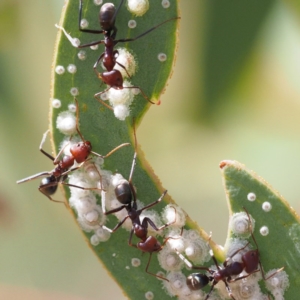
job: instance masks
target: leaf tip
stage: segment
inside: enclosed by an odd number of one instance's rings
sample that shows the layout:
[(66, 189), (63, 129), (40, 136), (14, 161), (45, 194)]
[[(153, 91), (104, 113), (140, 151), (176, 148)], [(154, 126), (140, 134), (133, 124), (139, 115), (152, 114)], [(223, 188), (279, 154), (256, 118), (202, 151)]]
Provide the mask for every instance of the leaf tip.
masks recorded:
[(229, 165), (235, 164), (234, 163), (234, 161), (228, 160), (225, 160), (221, 161), (219, 165), (220, 169), (222, 169)]

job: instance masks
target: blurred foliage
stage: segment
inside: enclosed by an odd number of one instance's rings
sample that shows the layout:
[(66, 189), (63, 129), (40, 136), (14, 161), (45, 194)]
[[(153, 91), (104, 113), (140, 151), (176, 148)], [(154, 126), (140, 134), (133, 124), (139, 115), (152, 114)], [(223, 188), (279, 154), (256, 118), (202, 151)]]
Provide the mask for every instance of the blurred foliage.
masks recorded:
[(14, 43), (14, 39), (18, 38), (20, 33), (20, 28), (19, 17), (20, 13), (21, 13), (19, 9), (20, 7), (17, 2), (19, 2), (15, 0), (11, 1), (2, 1), (0, 4), (0, 42), (1, 48), (0, 46), (0, 51), (4, 51), (2, 50), (7, 49)]
[[(300, 187), (298, 183), (300, 159), (299, 119), (300, 107), (300, 25), (299, 1), (274, 2), (266, 1), (266, 8), (260, 14), (260, 28), (249, 39), (249, 49), (244, 48), (239, 56), (245, 60), (225, 78), (218, 81), (228, 83), (228, 89), (224, 85), (224, 92), (219, 93), (211, 112), (214, 122), (204, 122), (201, 112), (205, 106), (204, 85), (204, 54), (209, 52), (204, 44), (207, 39), (207, 1), (181, 1), (181, 12), (180, 43), (176, 66), (160, 107), (152, 107), (145, 117), (138, 132), (139, 142), (144, 150), (147, 158), (172, 197), (189, 212), (190, 216), (208, 231), (213, 231), (214, 239), (223, 244), (226, 237), (228, 214), (218, 166), (219, 162), (224, 159), (239, 160), (258, 173), (279, 190), (296, 210), (300, 211), (299, 201)], [(52, 290), (87, 299), (104, 299), (111, 297), (122, 300), (122, 295), (109, 278), (84, 244), (76, 226), (63, 207), (53, 204), (37, 191), (38, 181), (17, 187), (15, 181), (39, 171), (51, 169), (51, 163), (39, 153), (38, 148), (43, 132), (48, 128), (48, 111), (51, 64), (56, 33), (54, 24), (58, 22), (63, 0), (35, 1), (20, 1), (2, 0), (0, 4), (0, 15), (9, 17), (0, 17), (0, 73), (0, 129), (1, 151), (0, 187), (13, 223), (8, 227), (0, 227), (1, 246), (0, 253), (0, 283), (12, 286), (12, 292), (17, 285), (40, 290)], [(235, 8), (247, 1), (218, 1), (211, 3), (209, 7), (228, 4), (234, 14)], [(243, 27), (238, 23), (249, 18), (240, 15), (233, 23), (237, 29)], [(41, 294), (37, 292), (30, 295), (28, 299), (42, 299)], [(223, 69), (214, 68), (216, 72), (228, 75), (223, 61)], [(99, 292), (99, 285), (108, 287), (108, 291), (103, 289)], [(239, 43), (238, 39), (232, 47), (234, 52)], [(230, 40), (230, 36), (221, 36), (225, 41)], [(11, 299), (26, 299), (13, 295)], [(223, 45), (216, 41), (210, 45)], [(230, 60), (221, 53), (224, 61)], [(11, 11), (4, 14), (7, 7)], [(228, 14), (228, 10), (224, 8), (224, 14)]]
[(260, 32), (270, 12), (274, 6), (275, 0), (268, 0), (262, 1), (258, 0), (241, 2), (239, 1), (230, 1), (208, 0), (204, 4), (205, 15), (203, 43), (202, 69), (203, 75), (203, 103), (200, 102), (195, 112), (197, 112), (197, 119), (205, 119), (205, 121), (214, 121), (213, 117), (220, 106), (222, 107), (226, 106), (225, 100), (230, 101), (231, 97), (225, 97), (230, 91), (243, 71), (246, 63), (257, 40)]

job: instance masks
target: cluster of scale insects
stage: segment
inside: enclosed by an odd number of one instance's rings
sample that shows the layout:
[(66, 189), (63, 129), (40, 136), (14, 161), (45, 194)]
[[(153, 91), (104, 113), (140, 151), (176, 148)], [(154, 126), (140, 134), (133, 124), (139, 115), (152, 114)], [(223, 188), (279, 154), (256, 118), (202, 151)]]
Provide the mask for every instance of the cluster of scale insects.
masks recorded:
[[(265, 275), (259, 256), (259, 248), (253, 233), (255, 223), (245, 207), (241, 213), (233, 215), (231, 222), (231, 230), (237, 238), (231, 241), (226, 259), (221, 266), (209, 248), (210, 237), (203, 239), (197, 231), (184, 229), (186, 218), (185, 211), (172, 203), (165, 207), (160, 218), (158, 213), (149, 209), (160, 203), (168, 191), (164, 191), (153, 203), (145, 205), (138, 200), (133, 178), (137, 157), (137, 145), (134, 120), (133, 122), (135, 146), (130, 173), (127, 180), (119, 173), (114, 174), (110, 171), (104, 169), (104, 160), (130, 143), (124, 143), (117, 146), (105, 155), (93, 152), (91, 142), (85, 140), (79, 128), (79, 105), (76, 98), (74, 104), (69, 104), (69, 110), (59, 114), (57, 120), (57, 128), (68, 137), (62, 142), (61, 149), (55, 158), (42, 148), (49, 131), (44, 134), (39, 148), (42, 153), (53, 161), (54, 169), (36, 174), (18, 181), (20, 183), (43, 177), (38, 190), (53, 202), (61, 202), (75, 210), (80, 225), (84, 231), (91, 233), (90, 243), (95, 246), (108, 240), (115, 231), (122, 227), (130, 231), (128, 245), (150, 254), (145, 270), (149, 274), (162, 281), (165, 291), (171, 296), (176, 296), (180, 299), (221, 299), (213, 290), (217, 289), (223, 298), (240, 299), (271, 299), (260, 291), (258, 281), (262, 279), (267, 282), (267, 287), (276, 299), (283, 299), (284, 290), (288, 287), (288, 280), (283, 268), (271, 270)], [(124, 120), (129, 114), (128, 107), (133, 100), (119, 93), (114, 103), (114, 91), (139, 91), (148, 102), (153, 103), (141, 88), (124, 81), (125, 77), (131, 78), (135, 71), (135, 62), (133, 56), (125, 49), (114, 49), (118, 43), (132, 42), (150, 33), (166, 23), (178, 19), (177, 17), (169, 19), (132, 38), (117, 39), (116, 18), (124, 1), (122, 0), (117, 8), (111, 3), (106, 3), (101, 6), (99, 15), (100, 29), (87, 29), (88, 22), (82, 18), (83, 1), (79, 0), (79, 25), (80, 32), (95, 34), (103, 34), (104, 39), (80, 45), (79, 40), (72, 38), (62, 26), (58, 26), (76, 48), (96, 47), (99, 43), (104, 45), (104, 51), (95, 62), (93, 69), (98, 79), (109, 86), (105, 90), (94, 94), (95, 99), (113, 111), (118, 118)], [(68, 203), (51, 198), (57, 189), (58, 184), (68, 185), (72, 194)], [(128, 8), (138, 15), (144, 14), (148, 8), (148, 1), (140, 1), (145, 4), (135, 10), (135, 1), (128, 1)], [(153, 272), (150, 268), (152, 256), (156, 251), (159, 263), (164, 272)], [(112, 229), (106, 226), (107, 216), (113, 214), (120, 220)], [(183, 267), (197, 271), (186, 277), (182, 271)], [(131, 263), (133, 267), (138, 267), (141, 263), (140, 259), (133, 257)], [(153, 299), (156, 295), (151, 291), (145, 291), (145, 299)], [(57, 66), (55, 70), (57, 74), (64, 74), (64, 66)], [(67, 69), (70, 73), (76, 73), (76, 65), (69, 65)], [(78, 54), (78, 58), (84, 60), (87, 54), (81, 49)], [(60, 100), (54, 98), (53, 107), (60, 108)], [(170, 1), (163, 0), (161, 5), (165, 8), (170, 7)], [(264, 203), (263, 210), (270, 211), (271, 203)], [(249, 193), (248, 200), (255, 201), (255, 193)], [(78, 93), (77, 88), (71, 88), (71, 94), (75, 97)], [(127, 26), (132, 28), (137, 24), (131, 19)], [(104, 72), (98, 72), (99, 63), (103, 63)], [(161, 62), (167, 57), (162, 53), (158, 55)], [(268, 228), (260, 230), (262, 235), (268, 234)], [(251, 236), (255, 248), (246, 239)], [(206, 266), (212, 258), (214, 265), (210, 267)], [(111, 106), (104, 101), (109, 97)], [(133, 242), (134, 236), (138, 239), (138, 243)], [(95, 0), (95, 5), (103, 2)], [(97, 203), (101, 196), (101, 206)], [(73, 137), (77, 133), (79, 137)]]

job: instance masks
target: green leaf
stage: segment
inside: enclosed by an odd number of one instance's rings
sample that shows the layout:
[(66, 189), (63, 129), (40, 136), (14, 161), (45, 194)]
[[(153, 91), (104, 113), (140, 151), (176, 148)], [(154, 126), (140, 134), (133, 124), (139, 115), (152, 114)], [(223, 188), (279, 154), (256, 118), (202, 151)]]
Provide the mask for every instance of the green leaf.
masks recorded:
[[(95, 75), (92, 67), (103, 50), (102, 46), (97, 50), (85, 49), (86, 59), (82, 60), (78, 58), (79, 49), (74, 48), (66, 37), (59, 32), (59, 37), (55, 52), (53, 75), (53, 87), (50, 99), (58, 99), (61, 104), (60, 108), (51, 108), (51, 129), (55, 150), (58, 154), (62, 141), (71, 139), (56, 128), (56, 124), (59, 114), (69, 110), (69, 105), (74, 103), (74, 97), (69, 91), (75, 87), (80, 91), (76, 97), (79, 103), (80, 121), (80, 130), (85, 140), (90, 141), (95, 152), (104, 155), (122, 143), (130, 142), (133, 147), (124, 147), (106, 159), (102, 168), (113, 173), (120, 173), (125, 178), (129, 178), (134, 152), (133, 131), (132, 126), (134, 117), (136, 127), (139, 123), (144, 114), (151, 106), (141, 95), (136, 96), (131, 106), (130, 116), (123, 122), (115, 118), (113, 112), (94, 99), (94, 95), (106, 88)], [(92, 221), (82, 232), (93, 251), (122, 288), (127, 297), (131, 299), (144, 299), (147, 292), (153, 292), (155, 298), (169, 299), (171, 296), (178, 295), (184, 290), (185, 278), (183, 274), (187, 275), (192, 272), (186, 270), (173, 272), (168, 270), (164, 274), (169, 278), (170, 283), (163, 282), (145, 272), (149, 256), (134, 248), (128, 246), (129, 232), (121, 228), (111, 235), (108, 241), (99, 243), (90, 242), (95, 235), (94, 225)], [(131, 83), (136, 86), (140, 86), (148, 97), (154, 100), (158, 99), (165, 86), (173, 65), (177, 38), (177, 21), (173, 20), (165, 24), (139, 40), (122, 45), (133, 53), (138, 63), (138, 70), (131, 79)], [(154, 26), (166, 20), (177, 16), (177, 2), (171, 2), (171, 7), (163, 9), (160, 1), (150, 2), (150, 10), (141, 17), (136, 17), (129, 12), (123, 4), (115, 21), (118, 29), (117, 38), (125, 38), (134, 37)], [(138, 146), (138, 156), (133, 178), (133, 183), (137, 190), (138, 199), (145, 205), (153, 202), (158, 199), (164, 190), (159, 181), (146, 161)], [(216, 258), (223, 263), (225, 259), (225, 252), (209, 238), (209, 236), (187, 217), (183, 238), (190, 242), (200, 243), (205, 257), (201, 262), (193, 262), (197, 265), (210, 266), (214, 264), (208, 255), (208, 243), (213, 250)], [(82, 44), (104, 38), (103, 36), (83, 33), (78, 31), (78, 0), (67, 2), (62, 18), (61, 24), (71, 36), (79, 38)], [(98, 18), (98, 10), (93, 1), (84, 1), (83, 17), (89, 21), (89, 28), (99, 29)], [(291, 276), (288, 269), (284, 263), (278, 264), (279, 260), (268, 260), (261, 237), (257, 237), (261, 255), (262, 264), (266, 270), (279, 268), (285, 266), (285, 271)], [(156, 273), (162, 269), (159, 265), (155, 252), (150, 263), (149, 272)], [(57, 66), (62, 66), (66, 69), (71, 64), (75, 65), (77, 69), (76, 73), (70, 73), (66, 71), (62, 74), (55, 72)], [(167, 203), (175, 203), (167, 194), (162, 204), (156, 205), (153, 209), (160, 214)], [(112, 228), (119, 222), (114, 215), (109, 217), (105, 226)], [(182, 289), (175, 290), (173, 280), (177, 276), (182, 276)], [(134, 29), (129, 29), (127, 25), (130, 19), (136, 19), (138, 26)], [(199, 237), (195, 239), (195, 234), (188, 240), (188, 229), (195, 229)], [(166, 53), (167, 60), (163, 62), (159, 61), (157, 57), (159, 53)], [(137, 258), (141, 260), (141, 265), (136, 267), (132, 265), (132, 258)], [(70, 199), (69, 188), (64, 187), (65, 198)], [(76, 173), (83, 174), (86, 166), (82, 166)], [(293, 239), (297, 239), (294, 234), (298, 227), (290, 232)], [(170, 294), (161, 290), (162, 282)], [(77, 211), (69, 209), (77, 220)], [(101, 199), (97, 193), (97, 203), (101, 204)], [(249, 208), (250, 215), (255, 218), (253, 210)], [(255, 236), (257, 236), (258, 221), (256, 221)], [(157, 255), (162, 257), (164, 251), (166, 247)], [(180, 208), (176, 207), (176, 212), (180, 215)], [(207, 286), (204, 290), (208, 292), (211, 287)], [(163, 237), (158, 237), (161, 242), (165, 241)], [(139, 241), (134, 236), (134, 244)], [(224, 286), (221, 282), (216, 288)], [(116, 7), (120, 1), (114, 1)], [(272, 249), (272, 245), (268, 244), (268, 249)], [(223, 166), (224, 172), (229, 168)], [(221, 293), (225, 298), (229, 295)], [(290, 293), (290, 287), (286, 293)]]
[[(134, 118), (137, 126), (145, 112), (151, 105), (140, 95), (135, 98), (131, 106), (130, 118), (123, 122), (116, 119), (111, 111), (94, 99), (94, 94), (105, 89), (94, 73), (92, 67), (104, 48), (94, 51), (86, 47), (87, 60), (81, 61), (77, 55), (79, 50), (73, 47), (64, 35), (59, 32), (59, 38), (55, 53), (53, 76), (53, 87), (51, 99), (58, 99), (61, 103), (60, 108), (51, 108), (51, 127), (54, 143), (55, 152), (58, 153), (61, 143), (65, 137), (56, 127), (56, 121), (59, 114), (68, 110), (68, 105), (74, 103), (74, 97), (69, 93), (72, 87), (78, 88), (79, 93), (77, 97), (79, 103), (80, 119), (80, 130), (85, 139), (91, 142), (94, 151), (104, 155), (120, 144), (132, 141), (132, 118)], [(145, 299), (145, 292), (152, 291), (157, 299), (163, 293), (164, 300), (170, 298), (161, 289), (161, 281), (145, 272), (149, 256), (134, 248), (128, 246), (129, 232), (121, 228), (114, 233), (108, 241), (95, 246), (91, 245), (90, 240), (95, 231), (83, 232), (91, 248), (130, 299)], [(165, 86), (167, 80), (170, 75), (174, 60), (178, 22), (173, 20), (165, 24), (139, 40), (122, 45), (131, 50), (138, 61), (138, 69), (136, 73), (131, 79), (132, 84), (140, 86), (148, 97), (152, 99), (158, 99)], [(166, 20), (177, 16), (177, 2), (172, 1), (170, 8), (164, 9), (160, 1), (150, 2), (150, 9), (143, 17), (137, 18), (130, 14), (124, 4), (120, 10), (115, 23), (118, 29), (117, 38), (127, 38), (136, 36), (150, 28)], [(164, 190), (138, 148), (138, 157), (133, 178), (133, 183), (137, 190), (138, 199), (147, 204), (157, 200)], [(61, 24), (71, 36), (79, 38), (82, 44), (97, 40), (94, 35), (78, 32), (78, 1), (69, 1), (63, 14)], [(133, 147), (124, 147), (105, 160), (104, 169), (122, 174), (125, 179), (129, 177), (134, 151)], [(98, 29), (97, 20), (98, 8), (90, 1), (84, 1), (83, 17), (89, 21), (89, 28)], [(74, 74), (66, 72), (60, 75), (54, 72), (57, 66), (62, 66), (66, 69), (69, 64), (75, 64), (78, 71)], [(150, 272), (155, 273), (162, 269), (158, 265), (156, 254), (154, 254), (149, 268)], [(163, 207), (172, 200), (168, 195), (163, 198), (166, 203), (157, 205), (154, 209), (161, 213)], [(118, 222), (114, 216), (110, 216), (106, 226), (113, 228)], [(127, 25), (130, 19), (136, 19), (138, 26), (131, 31)], [(141, 265), (133, 268), (131, 261), (134, 257), (141, 260)], [(165, 53), (168, 59), (162, 63), (157, 57), (159, 53)], [(70, 199), (70, 190), (65, 186), (64, 191), (67, 199)], [(200, 229), (200, 235), (208, 241), (208, 235)], [(191, 220), (186, 220), (191, 227), (198, 228)], [(71, 212), (77, 219), (77, 212), (72, 210)], [(211, 242), (212, 247), (218, 251), (218, 247)], [(120, 1), (114, 1), (116, 7)], [(104, 37), (100, 34), (100, 39)]]
[[(278, 269), (284, 266), (284, 270), (277, 275), (288, 274), (289, 287), (284, 294), (284, 299), (298, 299), (300, 285), (298, 264), (300, 257), (300, 229), (299, 218), (294, 211), (278, 192), (273, 189), (267, 182), (253, 172), (246, 169), (244, 165), (234, 161), (223, 161), (220, 165), (224, 181), (226, 195), (230, 210), (230, 215), (242, 212), (244, 207), (254, 220), (254, 235), (258, 245), (261, 263), (265, 272), (274, 269)], [(229, 227), (229, 236), (226, 244), (228, 248), (232, 240), (235, 236), (234, 232)], [(265, 225), (268, 229), (268, 234), (264, 235), (260, 233)], [(253, 200), (249, 202), (248, 198)]]

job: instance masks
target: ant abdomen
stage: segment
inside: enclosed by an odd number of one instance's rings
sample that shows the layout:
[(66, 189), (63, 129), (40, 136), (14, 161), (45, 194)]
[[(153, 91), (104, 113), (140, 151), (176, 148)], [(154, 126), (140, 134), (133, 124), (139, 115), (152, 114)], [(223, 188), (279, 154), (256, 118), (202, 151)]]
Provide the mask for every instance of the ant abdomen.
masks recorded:
[[(138, 249), (139, 249), (144, 252), (148, 252), (152, 253), (153, 252), (157, 252), (161, 250), (162, 248), (161, 244), (158, 241), (154, 236), (148, 236), (146, 240), (138, 243), (137, 245)], [(149, 251), (150, 250), (152, 251)]]
[(41, 180), (40, 189), (44, 194), (49, 195), (49, 196), (54, 194), (56, 191), (58, 186), (57, 184), (49, 185), (52, 183), (56, 183), (57, 181), (56, 177), (52, 175), (53, 176), (46, 177)]
[(123, 89), (123, 78), (121, 73), (119, 70), (113, 69), (113, 70), (105, 72), (102, 75), (102, 79), (104, 83), (116, 89)]
[(116, 186), (115, 190), (115, 194), (118, 201), (123, 204), (130, 204), (133, 198), (131, 188), (128, 182), (126, 181), (123, 182)]
[(190, 290), (197, 290), (201, 289), (206, 286), (209, 282), (210, 281), (208, 277), (204, 274), (198, 273), (192, 273), (192, 274), (188, 276), (186, 280), (187, 286), (188, 286)]
[(106, 3), (102, 5), (102, 6), (99, 13), (99, 20), (101, 28), (106, 31), (111, 31), (114, 26), (115, 20), (114, 16), (116, 11), (114, 4), (110, 3)]

